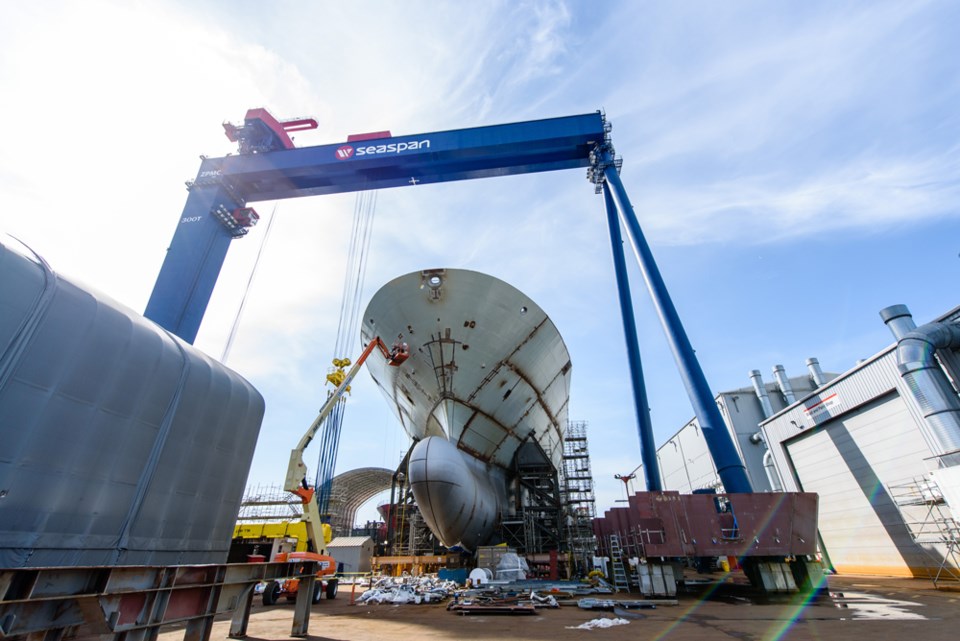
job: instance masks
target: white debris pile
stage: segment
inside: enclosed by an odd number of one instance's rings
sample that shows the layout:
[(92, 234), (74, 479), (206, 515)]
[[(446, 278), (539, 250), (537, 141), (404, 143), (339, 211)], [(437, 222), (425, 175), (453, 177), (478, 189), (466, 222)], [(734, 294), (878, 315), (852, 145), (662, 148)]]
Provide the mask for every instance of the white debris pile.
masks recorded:
[(357, 598), (357, 603), (374, 603), (381, 604), (386, 603), (399, 604), (412, 603), (416, 604), (429, 603), (436, 603), (446, 599), (459, 588), (455, 581), (441, 581), (434, 575), (425, 575), (416, 577), (405, 575), (399, 578), (389, 577), (384, 577), (374, 582), (370, 588)]
[(629, 620), (622, 618), (598, 618), (586, 622), (578, 626), (566, 626), (567, 629), (580, 629), (589, 630), (603, 628), (610, 628), (616, 626), (629, 624)]

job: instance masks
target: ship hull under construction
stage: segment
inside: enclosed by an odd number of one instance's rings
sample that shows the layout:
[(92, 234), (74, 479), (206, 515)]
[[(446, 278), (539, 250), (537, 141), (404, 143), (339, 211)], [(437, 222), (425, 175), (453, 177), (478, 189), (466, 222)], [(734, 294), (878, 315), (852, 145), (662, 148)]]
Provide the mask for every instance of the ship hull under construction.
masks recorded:
[(401, 367), (393, 367), (381, 360), (367, 360), (368, 370), (384, 394), (408, 435), (417, 442), (410, 456), (409, 479), (414, 496), (430, 529), (444, 545), (473, 549), (490, 541), (504, 516), (510, 513), (509, 487), (515, 452), (528, 439), (538, 442), (557, 469), (560, 465), (567, 412), (571, 364), (565, 345), (552, 321), (540, 307), (510, 284), (474, 271), (446, 269), (410, 273), (392, 281), (376, 292), (365, 313), (361, 332), (366, 343), (378, 336), (388, 343), (395, 341), (408, 344), (410, 357)]

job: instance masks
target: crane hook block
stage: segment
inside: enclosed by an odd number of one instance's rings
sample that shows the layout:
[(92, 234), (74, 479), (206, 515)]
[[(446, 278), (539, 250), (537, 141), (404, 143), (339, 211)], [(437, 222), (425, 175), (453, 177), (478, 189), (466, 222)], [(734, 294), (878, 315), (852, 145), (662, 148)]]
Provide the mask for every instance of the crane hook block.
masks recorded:
[[(346, 377), (346, 374), (342, 368), (333, 371), (326, 376), (326, 380), (334, 386), (332, 387), (338, 388), (342, 384)], [(345, 392), (350, 393), (352, 387), (348, 385), (344, 389)]]

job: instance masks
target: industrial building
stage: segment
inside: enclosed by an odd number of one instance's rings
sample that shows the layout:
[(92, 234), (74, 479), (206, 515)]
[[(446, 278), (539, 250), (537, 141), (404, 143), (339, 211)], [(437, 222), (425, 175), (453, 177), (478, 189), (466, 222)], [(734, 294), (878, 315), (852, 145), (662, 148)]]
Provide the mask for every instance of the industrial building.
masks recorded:
[[(787, 377), (781, 364), (773, 368), (774, 382), (764, 382), (756, 369), (750, 375), (754, 386), (720, 393), (715, 398), (756, 491), (814, 492), (819, 495), (819, 544), (825, 562), (838, 572), (932, 578), (940, 581), (960, 578), (958, 551), (960, 532), (956, 525), (960, 502), (960, 470), (955, 461), (960, 443), (956, 383), (960, 378), (960, 307), (952, 310), (924, 328), (944, 334), (934, 359), (930, 343), (919, 346), (927, 360), (922, 368), (933, 381), (926, 386), (905, 375), (902, 356), (898, 363), (898, 344), (916, 328), (905, 307), (897, 305), (882, 312), (897, 341), (840, 375), (821, 372), (817, 359), (807, 359), (808, 376)], [(659, 447), (657, 454), (664, 489), (686, 492), (723, 487), (696, 419), (692, 420)], [(944, 407), (930, 409), (930, 403), (942, 403)]]
[[(715, 399), (754, 489), (761, 492), (782, 491), (783, 487), (767, 446), (760, 433), (759, 426), (764, 419), (794, 403), (796, 399), (808, 395), (825, 382), (833, 379), (837, 375), (822, 372), (817, 359), (811, 357), (807, 362), (809, 376), (788, 377), (783, 365), (776, 365), (773, 369), (774, 382), (764, 382), (760, 371), (754, 370), (749, 374), (754, 386), (718, 393)], [(698, 419), (694, 418), (685, 425), (658, 448), (657, 453), (663, 488), (687, 493), (704, 489), (721, 489), (722, 485), (707, 443), (703, 436)]]
[(960, 377), (960, 306), (918, 329), (904, 306), (897, 305), (880, 312), (897, 341), (763, 422), (762, 430), (786, 490), (816, 492), (820, 495), (820, 538), (825, 559), (839, 572), (925, 577), (957, 578), (959, 534), (956, 521), (960, 511), (960, 405), (955, 387)]
[(372, 566), (372, 560), (374, 552), (374, 540), (368, 536), (346, 536), (334, 538), (327, 546), (338, 562), (338, 573), (346, 574), (370, 573)]

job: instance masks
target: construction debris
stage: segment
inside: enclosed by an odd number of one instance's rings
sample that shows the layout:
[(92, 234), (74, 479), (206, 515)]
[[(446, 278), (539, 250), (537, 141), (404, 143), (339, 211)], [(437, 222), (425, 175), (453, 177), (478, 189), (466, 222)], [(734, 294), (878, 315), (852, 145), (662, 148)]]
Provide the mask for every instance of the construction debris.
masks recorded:
[(572, 604), (575, 597), (588, 594), (605, 593), (603, 586), (594, 586), (569, 582), (526, 581), (485, 583), (464, 589), (460, 588), (455, 581), (441, 580), (435, 575), (412, 576), (406, 573), (400, 577), (384, 577), (373, 579), (369, 588), (356, 598), (357, 603), (374, 604), (419, 604), (438, 603), (453, 596), (454, 600), (448, 609), (465, 613), (479, 612), (498, 613), (493, 610), (502, 609), (504, 613), (527, 613), (527, 609), (556, 608), (563, 602)]
[(541, 594), (535, 591), (530, 591), (529, 599), (532, 605), (537, 608), (558, 608), (559, 606), (557, 599), (553, 594)]
[(384, 577), (374, 582), (370, 588), (357, 598), (357, 603), (374, 603), (381, 604), (386, 603), (399, 604), (412, 603), (416, 604), (437, 603), (446, 599), (458, 589), (456, 582), (452, 581), (441, 581), (434, 575), (428, 575), (417, 577), (406, 575), (400, 578)]

